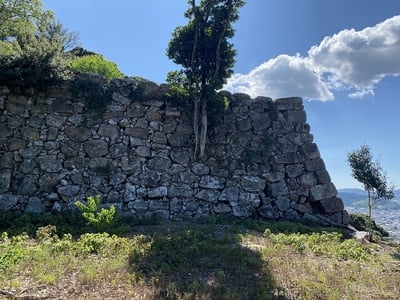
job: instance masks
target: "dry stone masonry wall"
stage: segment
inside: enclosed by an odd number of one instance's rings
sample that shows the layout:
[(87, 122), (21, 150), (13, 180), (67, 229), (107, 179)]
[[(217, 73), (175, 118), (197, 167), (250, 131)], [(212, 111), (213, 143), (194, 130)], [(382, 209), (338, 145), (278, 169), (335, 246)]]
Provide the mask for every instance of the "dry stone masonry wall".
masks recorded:
[[(24, 95), (4, 86), (0, 90), (0, 209), (38, 213), (49, 211), (57, 212), (74, 208), (75, 200), (85, 200), (88, 196), (100, 194), (105, 203), (114, 205), (123, 213), (144, 217), (155, 215), (167, 218), (193, 217), (212, 214), (232, 214), (238, 217), (260, 217), (268, 219), (306, 219), (344, 224), (348, 222), (347, 214), (325, 167), (306, 120), (301, 98), (270, 99), (263, 96), (252, 100), (248, 95), (220, 92), (231, 103), (223, 115), (210, 126), (206, 160), (200, 161), (193, 160), (193, 140), (191, 111), (172, 104), (165, 99), (166, 86), (146, 81), (127, 78), (113, 81), (108, 84), (111, 100), (103, 114), (87, 111), (82, 97), (72, 90), (72, 82), (65, 82), (61, 87), (50, 87), (46, 92)], [(103, 84), (100, 78), (93, 76), (92, 81)]]

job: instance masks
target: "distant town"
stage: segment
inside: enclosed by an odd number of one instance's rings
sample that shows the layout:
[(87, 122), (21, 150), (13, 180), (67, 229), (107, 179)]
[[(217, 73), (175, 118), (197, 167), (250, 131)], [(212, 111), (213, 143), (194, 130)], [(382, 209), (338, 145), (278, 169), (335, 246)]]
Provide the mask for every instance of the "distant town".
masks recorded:
[[(374, 207), (372, 211), (372, 215), (376, 222), (378, 224), (384, 228), (390, 233), (390, 237), (400, 242), (400, 189), (395, 191), (395, 198), (391, 200), (383, 200), (378, 202)], [(339, 197), (343, 200), (346, 210), (350, 213), (360, 212), (361, 213), (367, 214), (367, 194), (364, 190), (358, 189), (338, 189), (338, 193)]]

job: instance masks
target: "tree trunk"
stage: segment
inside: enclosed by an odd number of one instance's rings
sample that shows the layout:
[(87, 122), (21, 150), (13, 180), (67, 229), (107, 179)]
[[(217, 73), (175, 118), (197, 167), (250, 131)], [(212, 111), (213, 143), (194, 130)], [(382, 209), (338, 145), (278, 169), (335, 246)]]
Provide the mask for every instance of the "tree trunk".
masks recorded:
[(193, 129), (194, 133), (195, 143), (193, 158), (195, 159), (197, 158), (197, 154), (199, 150), (199, 143), (200, 139), (199, 132), (199, 104), (200, 100), (198, 94), (200, 90), (200, 85), (198, 75), (195, 71), (195, 58), (198, 45), (199, 32), (199, 28), (198, 23), (199, 22), (197, 13), (196, 8), (196, 0), (191, 1), (194, 18), (195, 30), (195, 34), (191, 57), (191, 68), (193, 73), (193, 77), (195, 84), (195, 90), (194, 103), (193, 110), (194, 108), (193, 117)]
[(201, 159), (205, 157), (205, 149), (207, 137), (208, 118), (207, 115), (207, 99), (202, 99), (201, 114), (201, 123), (200, 142), (200, 151), (199, 158), (201, 158)]
[(368, 237), (369, 241), (372, 241), (372, 208), (371, 195), (369, 189), (368, 191), (368, 226)]
[(199, 134), (199, 100), (197, 94), (194, 98), (194, 109), (193, 122), (193, 126), (195, 142), (194, 153), (193, 158), (196, 159), (199, 148), (199, 139), (200, 141)]

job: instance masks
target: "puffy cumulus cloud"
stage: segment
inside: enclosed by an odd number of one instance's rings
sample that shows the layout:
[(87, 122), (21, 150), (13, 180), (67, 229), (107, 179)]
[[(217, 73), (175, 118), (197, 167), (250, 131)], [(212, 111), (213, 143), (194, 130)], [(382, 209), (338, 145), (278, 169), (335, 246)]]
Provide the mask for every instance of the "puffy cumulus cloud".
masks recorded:
[(349, 95), (353, 97), (364, 97), (365, 95), (372, 94), (375, 86), (380, 80), (386, 76), (395, 76), (400, 74), (400, 16), (395, 16), (380, 23), (373, 27), (369, 27), (359, 31), (355, 31), (354, 29), (344, 30), (330, 37), (325, 37), (321, 43), (317, 46), (313, 46), (308, 53), (311, 63), (319, 73), (330, 73), (329, 82), (330, 86), (353, 88), (356, 90)]
[(324, 101), (333, 99), (333, 90), (349, 90), (349, 96), (359, 98), (374, 94), (374, 87), (386, 76), (398, 76), (400, 72), (400, 14), (372, 27), (366, 28), (360, 31), (346, 29), (330, 37), (325, 37), (319, 45), (311, 47), (307, 57), (281, 55), (265, 62), (247, 74), (236, 74), (228, 82), (225, 88), (234, 92), (244, 92), (253, 96), (258, 95), (267, 95), (271, 97), (301, 96), (305, 98), (316, 99)]
[(307, 98), (325, 100), (333, 99), (333, 95), (328, 89), (325, 83), (321, 81), (320, 77), (314, 70), (308, 59), (298, 56), (281, 55), (273, 59), (271, 59), (257, 67), (247, 74), (234, 74), (227, 84), (224, 88), (236, 92), (241, 92), (249, 94), (253, 97), (259, 95), (267, 95), (273, 98), (295, 96), (300, 95)]

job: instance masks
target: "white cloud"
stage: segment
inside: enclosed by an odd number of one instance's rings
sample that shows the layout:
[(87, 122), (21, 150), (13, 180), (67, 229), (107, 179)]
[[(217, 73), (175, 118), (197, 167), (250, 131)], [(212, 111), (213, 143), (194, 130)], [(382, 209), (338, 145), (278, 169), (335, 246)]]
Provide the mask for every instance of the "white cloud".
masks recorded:
[(237, 92), (242, 92), (247, 93), (254, 97), (258, 95), (267, 95), (272, 98), (305, 95), (309, 98), (327, 100), (334, 98), (332, 94), (318, 76), (313, 70), (312, 66), (307, 59), (297, 56), (281, 55), (273, 59), (271, 59), (257, 67), (248, 74), (235, 74), (229, 81), (225, 88)]
[(305, 98), (316, 99), (323, 101), (333, 99), (333, 90), (349, 90), (349, 96), (359, 98), (374, 94), (374, 87), (386, 76), (396, 76), (400, 74), (400, 14), (372, 27), (366, 28), (360, 31), (346, 29), (330, 37), (325, 37), (319, 45), (311, 47), (307, 57), (282, 55), (265, 62), (247, 74), (235, 74), (228, 82), (225, 88), (234, 92), (244, 92), (253, 96), (260, 95), (266, 95), (274, 98), (290, 96), (301, 96)]

